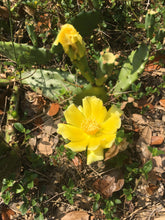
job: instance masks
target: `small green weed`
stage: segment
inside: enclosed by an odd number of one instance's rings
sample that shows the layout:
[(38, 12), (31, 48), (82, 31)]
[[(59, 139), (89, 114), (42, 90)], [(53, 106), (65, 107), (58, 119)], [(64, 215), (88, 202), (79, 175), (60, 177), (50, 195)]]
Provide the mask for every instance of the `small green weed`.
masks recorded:
[(14, 124), (14, 128), (19, 131), (19, 132), (24, 134), (24, 139), (22, 145), (26, 143), (31, 137), (30, 135), (29, 135), (31, 131), (29, 129), (25, 129), (25, 128), (21, 123), (17, 122), (15, 123)]
[(152, 169), (153, 163), (152, 165), (152, 160), (150, 160), (146, 162), (142, 168), (140, 168), (140, 171), (143, 176), (147, 179), (148, 179), (148, 174)]
[(93, 210), (94, 212), (98, 210), (100, 206), (99, 201), (101, 198), (100, 194), (98, 193), (95, 194), (91, 193), (90, 192), (89, 197), (92, 197), (94, 199), (93, 206)]
[(60, 158), (61, 158), (63, 154), (65, 149), (63, 144), (62, 146), (61, 144), (61, 146), (58, 147), (57, 145), (56, 150), (56, 154), (51, 156), (50, 157), (50, 165), (53, 165), (53, 160), (55, 160), (58, 164), (60, 162)]
[(28, 210), (32, 210), (30, 211), (35, 214), (35, 220), (40, 219), (40, 220), (44, 219), (44, 215), (48, 210), (47, 208), (42, 206), (42, 202), (46, 199), (42, 192), (40, 194), (36, 193), (37, 187), (34, 182), (38, 179), (38, 174), (29, 171), (25, 171), (23, 176), (21, 180), (17, 181), (16, 182), (15, 178), (11, 179), (3, 179), (1, 191), (3, 200), (5, 204), (9, 204), (12, 200), (17, 199), (15, 198), (19, 199), (24, 202), (23, 203), (20, 208), (22, 215), (25, 215)]
[(131, 201), (133, 197), (133, 189), (131, 188), (127, 188), (129, 189), (125, 188), (124, 187), (123, 192), (127, 201)]
[(93, 203), (93, 212), (96, 212), (102, 205), (104, 213), (107, 220), (120, 220), (116, 217), (114, 217), (115, 212), (116, 214), (117, 209), (117, 205), (121, 204), (122, 203), (120, 199), (116, 199), (112, 197), (111, 201), (110, 199), (103, 199), (101, 195), (98, 193), (95, 194), (91, 193), (88, 195), (93, 198), (94, 202)]
[(73, 179), (69, 179), (68, 186), (64, 185), (62, 187), (63, 192), (64, 190), (64, 194), (63, 194), (71, 205), (72, 204), (74, 203), (74, 199), (73, 201), (75, 195), (79, 193), (82, 193), (82, 190), (77, 188), (75, 188), (74, 184), (72, 180)]
[(129, 165), (126, 166), (126, 170), (128, 171), (124, 178), (125, 180), (125, 187), (123, 189), (123, 193), (127, 201), (131, 201), (133, 197), (134, 196), (135, 196), (134, 182), (136, 178), (137, 179), (139, 180), (144, 176), (147, 180), (148, 178), (148, 174), (152, 169), (152, 160), (149, 160), (144, 164), (142, 168), (139, 168), (139, 164), (137, 163), (133, 163)]
[(112, 200), (105, 200), (105, 208), (103, 209), (105, 216), (107, 220), (119, 220), (119, 218), (115, 217), (114, 214), (116, 213), (117, 209), (117, 205), (121, 204), (121, 200), (119, 199), (115, 199), (114, 201)]
[(145, 95), (147, 96), (151, 94), (157, 93), (157, 95), (160, 95), (160, 92), (158, 88), (154, 88), (149, 86), (145, 88), (146, 94)]
[(116, 137), (115, 142), (116, 145), (120, 144), (123, 140), (123, 139), (125, 136), (124, 129), (122, 128), (118, 130), (117, 133)]
[(157, 149), (159, 148), (148, 146), (149, 151), (151, 152), (153, 157), (156, 156), (158, 156), (162, 154), (165, 154), (165, 152), (161, 150)]
[(66, 154), (68, 159), (70, 160), (74, 159), (74, 158), (76, 154), (76, 152), (74, 152), (70, 149), (66, 149)]

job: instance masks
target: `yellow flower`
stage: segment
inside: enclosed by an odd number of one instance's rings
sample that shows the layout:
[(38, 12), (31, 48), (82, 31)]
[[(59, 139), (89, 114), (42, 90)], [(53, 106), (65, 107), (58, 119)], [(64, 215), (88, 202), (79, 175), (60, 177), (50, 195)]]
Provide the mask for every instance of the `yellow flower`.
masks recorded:
[(78, 60), (80, 60), (86, 53), (85, 44), (81, 36), (71, 24), (67, 24), (63, 25), (56, 39), (54, 44), (57, 45), (60, 43), (61, 43), (66, 54), (70, 57), (71, 61)]
[(103, 160), (104, 156), (104, 149), (111, 147), (115, 139), (117, 130), (121, 125), (121, 121), (120, 117), (122, 113), (120, 109), (113, 105), (108, 111), (103, 105), (103, 101), (94, 96), (88, 97), (88, 96), (83, 99), (83, 106), (79, 106), (78, 108), (72, 103), (64, 113), (67, 124), (58, 124), (58, 128), (57, 132), (70, 141), (65, 147), (70, 149), (75, 152), (79, 152), (83, 151), (87, 149), (87, 164), (91, 164), (91, 163), (99, 160)]

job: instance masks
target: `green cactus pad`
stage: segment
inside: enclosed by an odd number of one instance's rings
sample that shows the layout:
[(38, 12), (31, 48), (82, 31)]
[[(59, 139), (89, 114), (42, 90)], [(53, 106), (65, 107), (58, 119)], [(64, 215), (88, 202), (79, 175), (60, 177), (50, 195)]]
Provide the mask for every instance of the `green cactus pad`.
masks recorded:
[(57, 71), (56, 69), (48, 70), (36, 69), (38, 70), (33, 70), (25, 72), (22, 75), (22, 83), (25, 84), (29, 85), (35, 92), (39, 93), (53, 101), (57, 100), (59, 98), (63, 98), (63, 95), (70, 94), (72, 95), (77, 93), (81, 91), (81, 85), (85, 86), (85, 84), (83, 80), (79, 79), (78, 81), (79, 85), (75, 85), (75, 75), (71, 74), (68, 72)]
[(115, 95), (119, 95), (122, 92), (126, 91), (132, 83), (138, 79), (139, 74), (141, 74), (144, 69), (146, 63), (148, 59), (149, 53), (149, 46), (142, 44), (137, 50), (133, 51), (132, 52), (129, 56), (127, 61), (124, 64), (119, 74), (119, 77), (117, 82), (114, 88), (113, 94)]
[(103, 85), (103, 84), (111, 74), (112, 74), (114, 65), (116, 58), (116, 56), (112, 53), (108, 52), (104, 52), (106, 53), (103, 53), (100, 57), (98, 61), (98, 66), (96, 74), (96, 85), (99, 86)]
[(21, 44), (9, 42), (6, 42), (0, 41), (0, 53), (5, 56), (14, 61), (21, 64), (29, 64), (33, 65), (38, 64), (45, 64), (51, 59), (52, 55), (50, 52), (43, 48), (38, 48), (25, 44)]
[(98, 11), (92, 10), (93, 11), (84, 12), (86, 11), (81, 12), (70, 20), (69, 23), (71, 23), (76, 29), (83, 37), (91, 35), (91, 34), (96, 27), (97, 29), (97, 26), (102, 20), (100, 15)]
[(154, 28), (155, 24), (155, 14), (158, 13), (152, 10), (149, 10), (147, 14), (146, 15), (145, 20), (145, 24), (146, 34), (148, 38), (152, 39), (153, 37)]
[(102, 87), (92, 86), (89, 84), (87, 87), (80, 92), (74, 97), (73, 102), (77, 105), (82, 105), (82, 99), (87, 96), (95, 96), (99, 98), (104, 102), (108, 101), (109, 95), (108, 97), (107, 92), (105, 88), (106, 87)]
[(155, 40), (160, 41), (162, 44), (165, 37), (165, 28), (160, 28), (156, 34)]

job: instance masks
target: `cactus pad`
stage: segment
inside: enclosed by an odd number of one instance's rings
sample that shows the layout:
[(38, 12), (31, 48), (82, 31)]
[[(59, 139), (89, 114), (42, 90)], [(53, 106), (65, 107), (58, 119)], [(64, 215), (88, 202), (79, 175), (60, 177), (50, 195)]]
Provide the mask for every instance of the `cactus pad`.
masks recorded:
[(21, 64), (32, 64), (30, 65), (38, 64), (45, 64), (51, 59), (52, 55), (50, 52), (43, 48), (38, 48), (25, 44), (21, 44), (9, 42), (6, 42), (0, 41), (0, 53), (4, 55), (10, 59), (17, 62)]
[(119, 77), (117, 82), (115, 86), (113, 94), (116, 95), (120, 94), (122, 92), (127, 90), (132, 83), (138, 79), (139, 74), (141, 74), (143, 70), (148, 59), (149, 53), (149, 48), (150, 47), (143, 44), (136, 50), (131, 52), (131, 53), (128, 58), (128, 59), (124, 64), (119, 74)]
[[(46, 70), (38, 69), (37, 70), (33, 70), (26, 72), (23, 73), (21, 77), (22, 77), (22, 83), (25, 84), (29, 85), (35, 92), (39, 93), (53, 101), (57, 100), (60, 96), (60, 98), (64, 95), (68, 94), (68, 93), (72, 95), (76, 93), (81, 91), (81, 90), (80, 86), (76, 86), (75, 83), (75, 76), (67, 72), (58, 71), (54, 69), (50, 70)], [(79, 79), (78, 82), (84, 86), (85, 84), (83, 80)]]

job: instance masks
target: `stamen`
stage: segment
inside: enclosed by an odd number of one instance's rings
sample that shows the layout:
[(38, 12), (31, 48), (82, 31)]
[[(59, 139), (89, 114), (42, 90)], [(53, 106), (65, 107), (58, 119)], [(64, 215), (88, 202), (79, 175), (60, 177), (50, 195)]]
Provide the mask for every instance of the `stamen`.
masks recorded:
[(93, 135), (97, 133), (99, 131), (100, 127), (97, 122), (93, 119), (87, 119), (82, 122), (81, 126), (85, 133), (90, 134), (88, 135)]

